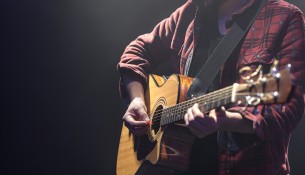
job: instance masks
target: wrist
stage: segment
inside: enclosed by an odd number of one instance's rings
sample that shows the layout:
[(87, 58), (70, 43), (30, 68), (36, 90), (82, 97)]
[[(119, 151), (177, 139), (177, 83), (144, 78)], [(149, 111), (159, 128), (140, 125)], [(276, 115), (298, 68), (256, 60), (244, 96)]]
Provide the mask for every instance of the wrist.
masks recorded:
[(139, 101), (145, 103), (145, 101), (143, 97), (133, 97), (135, 98), (131, 99), (131, 101)]
[(144, 90), (142, 84), (139, 82), (132, 82), (129, 86), (128, 88), (129, 94), (130, 99), (133, 100), (137, 99), (140, 100), (145, 101), (144, 98)]

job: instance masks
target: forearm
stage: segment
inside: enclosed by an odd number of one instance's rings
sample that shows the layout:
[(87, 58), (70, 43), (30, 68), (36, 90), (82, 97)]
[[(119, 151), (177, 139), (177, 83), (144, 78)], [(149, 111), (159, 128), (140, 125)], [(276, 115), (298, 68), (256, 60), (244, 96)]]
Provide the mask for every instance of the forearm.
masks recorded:
[(136, 98), (141, 98), (144, 102), (144, 88), (142, 84), (143, 80), (137, 75), (133, 73), (127, 72), (123, 74), (122, 75), (122, 80), (124, 84), (124, 88), (125, 88), (128, 95), (129, 95), (130, 101), (131, 101)]

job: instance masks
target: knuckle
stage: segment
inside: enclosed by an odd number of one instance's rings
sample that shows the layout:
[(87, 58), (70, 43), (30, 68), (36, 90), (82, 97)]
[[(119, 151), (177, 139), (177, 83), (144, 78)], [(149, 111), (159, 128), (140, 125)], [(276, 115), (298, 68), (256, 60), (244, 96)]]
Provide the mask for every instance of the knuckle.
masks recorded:
[[(184, 120), (187, 121), (188, 121), (188, 117), (186, 113), (184, 116)], [(186, 122), (186, 124), (187, 124), (187, 123)]]
[(188, 113), (192, 113), (192, 108), (189, 108), (187, 111)]
[(192, 107), (191, 110), (193, 113), (197, 110), (196, 109), (195, 107)]

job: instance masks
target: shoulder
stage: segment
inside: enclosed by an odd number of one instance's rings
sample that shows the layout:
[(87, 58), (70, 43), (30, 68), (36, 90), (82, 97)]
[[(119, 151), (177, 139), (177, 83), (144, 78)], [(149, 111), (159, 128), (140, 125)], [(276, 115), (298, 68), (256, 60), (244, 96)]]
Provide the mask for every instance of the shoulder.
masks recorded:
[(281, 10), (278, 12), (285, 13), (293, 14), (296, 13), (301, 13), (303, 16), (303, 12), (300, 9), (300, 8), (291, 3), (288, 2), (283, 0), (266, 0), (268, 1), (266, 5), (267, 8), (275, 9), (277, 10)]
[(187, 23), (191, 20), (189, 19), (193, 19), (196, 12), (198, 6), (197, 3), (192, 0), (189, 0), (184, 3), (184, 4), (179, 7), (172, 13), (168, 19), (170, 23), (172, 23), (176, 25), (180, 25), (182, 23)]
[(177, 7), (176, 11), (173, 13), (182, 14), (186, 12), (190, 13), (188, 12), (195, 10), (199, 5), (200, 4), (196, 1), (192, 0), (189, 0), (187, 1), (182, 5), (178, 8)]
[(283, 0), (267, 0), (267, 5), (266, 3), (265, 7), (260, 14), (262, 19), (271, 19), (276, 21), (280, 21), (281, 23), (290, 24), (292, 20), (293, 21), (297, 20), (298, 21), (303, 21), (303, 17), (304, 15), (300, 8), (291, 3), (287, 2)]

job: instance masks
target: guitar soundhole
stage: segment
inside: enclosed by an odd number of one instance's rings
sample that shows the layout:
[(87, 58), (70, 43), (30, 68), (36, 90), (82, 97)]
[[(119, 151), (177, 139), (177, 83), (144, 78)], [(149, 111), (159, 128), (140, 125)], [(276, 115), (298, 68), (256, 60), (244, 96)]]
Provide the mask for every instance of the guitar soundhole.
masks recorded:
[(157, 133), (158, 132), (160, 128), (161, 118), (163, 107), (164, 106), (158, 106), (155, 111), (152, 121), (152, 130), (155, 132), (153, 133)]

